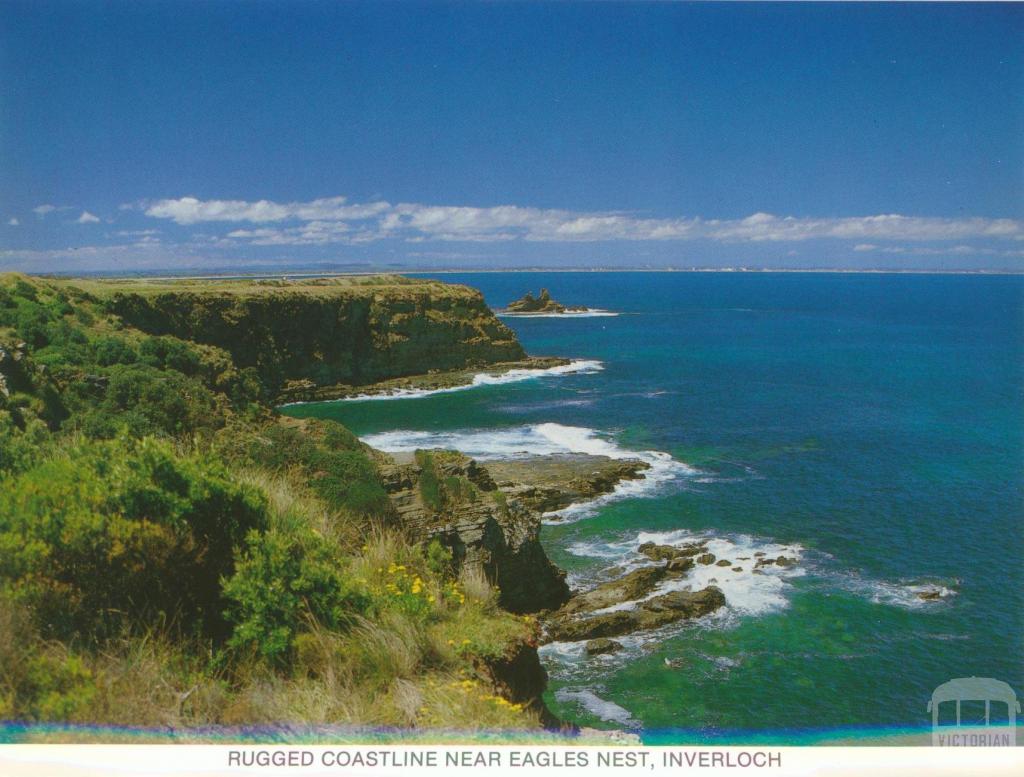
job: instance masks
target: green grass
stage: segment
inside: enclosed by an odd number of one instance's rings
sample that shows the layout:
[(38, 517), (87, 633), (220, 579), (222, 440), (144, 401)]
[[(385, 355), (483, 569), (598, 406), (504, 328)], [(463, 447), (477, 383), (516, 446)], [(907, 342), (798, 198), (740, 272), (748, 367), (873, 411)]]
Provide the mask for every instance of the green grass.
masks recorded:
[[(536, 730), (538, 715), (497, 694), (484, 670), (488, 663), (509, 657), (536, 640), (536, 622), (499, 609), (496, 592), (481, 576), (454, 577), (451, 555), (436, 543), (424, 547), (388, 526), (393, 518), (374, 454), (341, 424), (279, 418), (254, 370), (240, 370), (222, 348), (165, 335), (154, 336), (126, 324), (106, 303), (116, 293), (369, 295), (399, 286), (415, 294), (465, 296), (464, 290), (391, 276), (304, 281), (162, 281), (48, 280), (0, 274), (0, 719), (34, 724), (63, 722), (176, 728), (286, 723), (302, 726), (390, 726), (413, 730)], [(421, 454), (423, 500), (439, 512), (481, 498), (472, 482), (445, 472), (446, 454)]]
[[(375, 275), (354, 275), (317, 278), (224, 278), (182, 278), (178, 279), (156, 278), (122, 279), (84, 278), (49, 278), (45, 281), (57, 288), (76, 289), (101, 298), (120, 293), (138, 294), (147, 296), (172, 293), (225, 294), (244, 296), (272, 296), (291, 292), (315, 296), (335, 296), (342, 293), (363, 295), (386, 289), (393, 291), (428, 292), (445, 296), (463, 294), (452, 290), (465, 288), (426, 279), (411, 278), (392, 274)], [(5, 276), (0, 276), (1, 284)]]

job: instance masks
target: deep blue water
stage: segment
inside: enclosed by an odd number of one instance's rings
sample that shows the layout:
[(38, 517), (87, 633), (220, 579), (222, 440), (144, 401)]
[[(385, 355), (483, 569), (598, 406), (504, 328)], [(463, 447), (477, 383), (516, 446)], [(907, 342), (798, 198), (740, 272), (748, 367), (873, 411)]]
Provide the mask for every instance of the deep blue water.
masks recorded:
[[(717, 570), (729, 607), (720, 616), (634, 640), (615, 658), (585, 658), (576, 646), (552, 646), (542, 653), (551, 675), (550, 701), (556, 712), (585, 724), (638, 726), (649, 732), (677, 728), (714, 738), (732, 731), (926, 725), (925, 705), (933, 687), (955, 676), (997, 677), (1024, 692), (1024, 278), (1011, 276), (667, 273), (481, 273), (438, 277), (479, 287), (494, 308), (543, 285), (560, 301), (617, 311), (617, 318), (507, 318), (529, 352), (601, 360), (604, 369), (408, 400), (328, 403), (293, 408), (293, 413), (336, 417), (362, 435), (401, 431), (460, 434), (457, 438), (486, 450), (496, 440), (557, 446), (586, 431), (620, 450), (665, 452), (694, 471), (670, 470), (669, 480), (637, 497), (614, 500), (542, 531), (549, 553), (580, 586), (600, 579), (608, 568), (636, 562), (635, 547), (643, 539), (680, 542), (700, 535), (744, 571)], [(780, 550), (799, 558), (795, 568), (753, 575), (753, 553)], [(943, 599), (926, 603), (915, 595), (922, 590), (941, 590)]]

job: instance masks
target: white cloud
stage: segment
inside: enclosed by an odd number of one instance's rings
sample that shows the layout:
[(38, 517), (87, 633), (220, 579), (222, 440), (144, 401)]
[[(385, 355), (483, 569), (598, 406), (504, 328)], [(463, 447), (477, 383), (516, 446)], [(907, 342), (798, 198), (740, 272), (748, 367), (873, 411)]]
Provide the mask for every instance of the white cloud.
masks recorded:
[(348, 205), (345, 197), (323, 198), (304, 203), (293, 203), (281, 204), (266, 200), (252, 202), (237, 200), (209, 200), (203, 201), (193, 197), (185, 197), (177, 199), (165, 199), (144, 206), (144, 211), (147, 216), (170, 219), (179, 224), (186, 225), (202, 222), (244, 222), (263, 223), (294, 219), (306, 221), (327, 220), (365, 219), (386, 211), (390, 206), (384, 202)]
[(520, 240), (535, 242), (666, 241), (705, 240), (726, 243), (795, 242), (820, 239), (859, 240), (856, 251), (874, 250), (872, 241), (949, 241), (975, 238), (1024, 240), (1024, 224), (1014, 219), (916, 217), (896, 214), (827, 218), (782, 217), (760, 211), (743, 219), (707, 219), (699, 217), (647, 218), (620, 212), (579, 212), (508, 205), (489, 207), (423, 205), (409, 202), (392, 205), (386, 202), (350, 203), (343, 197), (324, 198), (306, 202), (278, 203), (272, 201), (208, 200), (185, 197), (161, 200), (141, 206), (148, 217), (170, 219), (183, 226), (203, 222), (229, 222), (265, 225), (277, 222), (294, 222), (288, 226), (262, 226), (256, 229), (235, 229), (227, 234), (227, 239), (261, 245), (319, 245), (331, 243), (357, 243), (392, 238), (408, 241), (493, 242)]
[(152, 236), (160, 234), (160, 230), (152, 229), (146, 229), (142, 230), (120, 230), (114, 233), (116, 236), (125, 237), (143, 237)]
[(17, 226), (21, 223), (20, 222), (16, 217), (13, 217), (8, 220), (7, 224), (10, 226)]
[(41, 217), (58, 210), (57, 206), (50, 204), (42, 204), (32, 209), (34, 213)]
[(893, 245), (880, 246), (875, 244), (866, 243), (854, 245), (853, 250), (859, 252), (874, 252), (888, 254), (922, 256), (991, 256), (1013, 258), (1024, 256), (1024, 250), (1008, 249), (1001, 249), (990, 247), (983, 247), (961, 244), (949, 246)]
[(97, 223), (101, 220), (99, 218), (87, 211), (83, 211), (77, 219), (76, 218), (76, 223), (81, 224), (93, 223)]

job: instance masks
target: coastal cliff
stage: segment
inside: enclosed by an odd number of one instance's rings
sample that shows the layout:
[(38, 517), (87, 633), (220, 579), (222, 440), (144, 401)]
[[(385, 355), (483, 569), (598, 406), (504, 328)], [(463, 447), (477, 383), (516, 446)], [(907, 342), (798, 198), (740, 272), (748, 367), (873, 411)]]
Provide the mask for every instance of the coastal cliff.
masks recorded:
[(272, 398), (283, 400), (325, 398), (346, 393), (349, 389), (396, 378), (522, 361), (527, 355), (511, 330), (497, 319), (477, 290), (462, 286), (395, 276), (362, 277), (300, 280), (272, 280), (193, 283), (182, 282), (90, 283), (89, 290), (105, 301), (110, 311), (132, 326), (153, 335), (168, 335), (225, 349), (239, 368), (255, 368)]
[[(502, 470), (500, 484), (485, 467), (455, 452), (421, 451), (403, 461), (371, 449), (338, 422), (285, 419), (271, 405), (299, 384), (314, 392), (405, 379), (456, 380), (438, 375), (528, 361), (513, 333), (493, 317), (478, 292), (462, 287), (388, 277), (305, 281), (148, 281), (46, 280), (11, 274), (0, 276), (0, 545), (40, 549), (0, 563), (0, 630), (18, 637), (0, 651), (0, 717), (23, 721), (85, 721), (186, 731), (202, 726), (273, 724), (526, 729), (557, 725), (541, 698), (547, 680), (536, 651), (543, 634), (535, 614), (563, 607), (572, 593), (540, 544), (541, 511), (608, 492), (621, 477), (636, 477), (645, 465), (587, 457), (561, 464), (566, 486), (547, 481), (553, 462)], [(225, 675), (180, 667), (222, 667)]]
[(540, 519), (537, 513), (515, 500), (509, 500), (505, 492), (498, 489), (489, 472), (473, 460), (454, 451), (418, 451), (414, 457), (382, 467), (382, 478), (396, 508), (401, 525), (421, 539), (436, 538), (450, 549), (457, 567), (475, 567), (496, 584), (500, 592), (499, 604), (510, 611), (524, 613), (557, 608), (567, 601), (570, 593), (563, 572), (551, 563), (540, 544)]

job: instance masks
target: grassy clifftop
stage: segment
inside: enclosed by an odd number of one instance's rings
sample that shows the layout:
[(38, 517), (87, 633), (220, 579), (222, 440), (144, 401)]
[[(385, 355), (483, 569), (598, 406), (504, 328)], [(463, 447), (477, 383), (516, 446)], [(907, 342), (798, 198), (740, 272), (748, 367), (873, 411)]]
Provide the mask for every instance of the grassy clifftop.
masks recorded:
[[(405, 331), (409, 354), (418, 353), (418, 326), (442, 319), (436, 331), (465, 343), (464, 358), (481, 358), (487, 347), (520, 349), (514, 338), (505, 346), (475, 291), (396, 279), (291, 283), (175, 283), (51, 281), (10, 274), (0, 276), (0, 721), (61, 721), (171, 727), (256, 724), (390, 726), (412, 729), (533, 728), (540, 723), (543, 674), (536, 656), (537, 622), (499, 609), (497, 592), (484, 578), (459, 572), (443, 545), (412, 542), (403, 531), (383, 481), (378, 456), (340, 424), (282, 419), (271, 409), (277, 384), (267, 377), (275, 361), (254, 356), (267, 346), (288, 366), (284, 375), (328, 368), (348, 351), (329, 337), (341, 338), (358, 307), (368, 340), (359, 363), (392, 369), (412, 368), (393, 347), (375, 345), (383, 321), (389, 338)], [(304, 335), (321, 344), (299, 356), (283, 352)]]
[(361, 386), (392, 378), (520, 360), (526, 355), (512, 332), (493, 315), (479, 292), (468, 287), (394, 276), (366, 276), (362, 277), (297, 280), (153, 281), (93, 281), (78, 285), (130, 325), (151, 334), (169, 335), (225, 349), (239, 369), (254, 368), (272, 394), (291, 393), (299, 385), (310, 391), (338, 385)]

